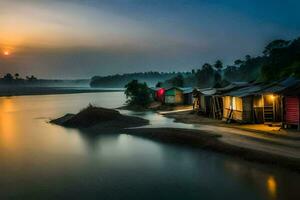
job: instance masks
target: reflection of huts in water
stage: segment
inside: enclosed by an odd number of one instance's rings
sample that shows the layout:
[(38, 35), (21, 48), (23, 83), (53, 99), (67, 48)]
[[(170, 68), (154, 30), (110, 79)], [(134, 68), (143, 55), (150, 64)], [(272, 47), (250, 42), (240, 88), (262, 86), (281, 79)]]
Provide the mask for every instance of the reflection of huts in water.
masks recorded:
[(193, 101), (193, 92), (192, 88), (185, 88), (177, 87), (173, 87), (171, 88), (166, 90), (165, 93), (165, 104), (184, 104), (191, 105)]

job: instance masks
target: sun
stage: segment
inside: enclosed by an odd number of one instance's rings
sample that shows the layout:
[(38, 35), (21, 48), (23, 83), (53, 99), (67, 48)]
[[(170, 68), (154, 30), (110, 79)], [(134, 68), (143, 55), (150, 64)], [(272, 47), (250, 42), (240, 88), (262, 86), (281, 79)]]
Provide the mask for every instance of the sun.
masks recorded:
[(9, 51), (5, 51), (3, 52), (4, 56), (9, 56), (10, 54), (10, 52)]

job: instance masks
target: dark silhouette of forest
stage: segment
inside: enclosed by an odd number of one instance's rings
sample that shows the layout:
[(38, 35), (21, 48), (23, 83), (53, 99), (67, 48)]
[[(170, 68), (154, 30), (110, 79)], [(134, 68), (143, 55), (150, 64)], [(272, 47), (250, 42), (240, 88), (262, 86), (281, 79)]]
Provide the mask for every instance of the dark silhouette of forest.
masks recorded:
[(89, 81), (88, 79), (68, 80), (62, 80), (44, 79), (39, 79), (33, 75), (22, 77), (21, 78), (20, 74), (16, 73), (14, 75), (10, 73), (6, 73), (3, 77), (0, 78), (0, 86), (20, 87), (25, 86), (88, 86)]
[[(255, 56), (246, 55), (245, 57), (235, 60), (232, 64), (225, 66), (220, 59), (212, 63), (205, 63), (200, 67), (187, 72), (144, 72), (120, 74), (105, 76), (95, 76), (90, 80), (89, 85), (92, 87), (111, 87), (122, 88), (128, 83), (133, 80), (137, 80), (140, 82), (146, 82), (148, 86), (169, 87), (173, 86), (184, 87), (199, 87), (203, 88), (208, 87), (221, 87), (225, 86), (231, 82), (241, 82), (260, 81), (271, 82), (292, 76), (300, 79), (300, 38), (293, 40), (284, 40), (280, 39), (270, 42), (262, 51), (261, 55)], [(33, 75), (22, 78), (18, 73), (14, 74), (9, 73), (0, 78), (0, 85), (17, 86), (48, 86), (77, 85), (88, 86), (88, 80), (55, 80), (39, 79)]]
[(230, 65), (224, 66), (221, 60), (218, 60), (213, 63), (206, 63), (197, 69), (194, 69), (190, 72), (182, 72), (164, 73), (154, 72), (136, 73), (119, 75), (115, 75), (103, 77), (96, 76), (92, 78), (90, 85), (93, 87), (115, 87), (113, 86), (122, 87), (134, 79), (142, 82), (146, 82), (149, 86), (168, 87), (172, 86), (185, 87), (199, 87), (203, 88), (208, 87), (220, 87), (225, 86), (231, 82), (240, 82), (261, 81), (270, 82), (275, 81), (292, 76), (300, 79), (300, 38), (297, 39), (289, 41), (280, 39), (270, 42), (262, 51), (261, 55), (255, 56), (246, 55), (245, 57), (236, 60)]
[(120, 75), (120, 74), (113, 75), (107, 76), (96, 76), (92, 77), (90, 84), (91, 87), (118, 87), (122, 88), (128, 83), (133, 80), (137, 80), (140, 82), (145, 82), (150, 86), (154, 86), (159, 82), (164, 82), (170, 79), (179, 75), (189, 74), (192, 72), (172, 72), (168, 73), (162, 72), (157, 72), (149, 71), (151, 72), (147, 72), (129, 73)]
[(32, 76), (26, 76), (25, 78), (19, 77), (21, 76), (17, 73), (16, 72), (13, 76), (11, 73), (7, 73), (1, 78), (0, 79), (0, 84), (5, 85), (22, 85), (32, 83), (38, 82), (38, 80), (35, 76), (31, 75)]

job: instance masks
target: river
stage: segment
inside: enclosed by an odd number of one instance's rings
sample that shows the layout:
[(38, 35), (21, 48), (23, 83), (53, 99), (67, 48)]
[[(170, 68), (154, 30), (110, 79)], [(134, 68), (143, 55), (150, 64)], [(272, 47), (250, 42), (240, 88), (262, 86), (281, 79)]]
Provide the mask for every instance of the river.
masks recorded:
[[(283, 169), (249, 162), (221, 154), (198, 149), (162, 143), (120, 133), (116, 135), (103, 134), (98, 136), (89, 136), (75, 129), (68, 129), (47, 123), (49, 120), (63, 115), (67, 113), (74, 113), (91, 103), (98, 106), (113, 108), (121, 106), (125, 101), (124, 95), (120, 92), (106, 92), (100, 93), (6, 97), (0, 97), (0, 199), (113, 199), (181, 199), (211, 199), (275, 200), (280, 199), (287, 200), (300, 199), (300, 174)], [(138, 115), (150, 119), (152, 126), (175, 126), (172, 120), (153, 113), (135, 113), (124, 111), (122, 112)], [(185, 127), (185, 124), (177, 124), (176, 127)]]

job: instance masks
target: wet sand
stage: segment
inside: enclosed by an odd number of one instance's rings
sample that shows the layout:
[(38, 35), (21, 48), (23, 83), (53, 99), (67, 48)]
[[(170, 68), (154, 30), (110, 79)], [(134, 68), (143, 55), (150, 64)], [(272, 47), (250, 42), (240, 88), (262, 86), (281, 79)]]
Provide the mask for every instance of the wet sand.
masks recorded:
[(164, 128), (139, 128), (135, 129), (130, 129), (126, 130), (126, 133), (155, 140), (161, 141), (163, 142), (172, 143), (210, 150), (226, 154), (237, 157), (241, 159), (282, 167), (300, 172), (300, 159), (274, 154), (270, 152), (265, 152), (258, 150), (250, 148), (235, 145), (222, 141), (223, 136), (215, 133), (211, 133), (203, 131), (188, 129)]

